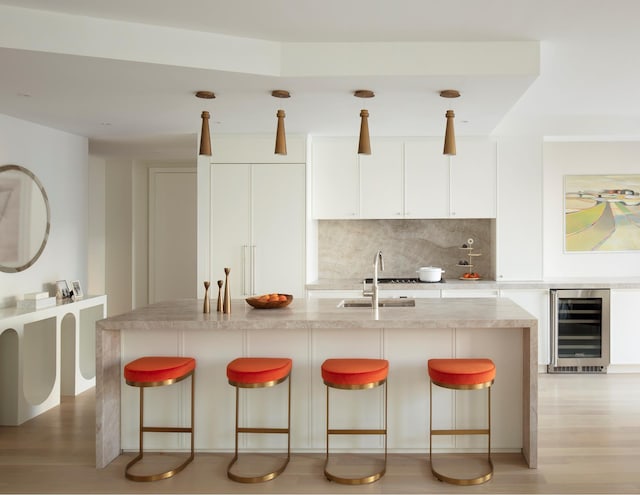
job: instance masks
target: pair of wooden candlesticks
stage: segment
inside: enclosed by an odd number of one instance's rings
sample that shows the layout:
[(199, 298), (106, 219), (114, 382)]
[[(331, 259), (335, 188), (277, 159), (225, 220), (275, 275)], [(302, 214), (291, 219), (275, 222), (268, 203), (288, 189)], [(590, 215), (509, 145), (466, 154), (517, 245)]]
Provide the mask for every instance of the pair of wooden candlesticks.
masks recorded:
[[(229, 283), (229, 278), (230, 268), (224, 268), (225, 275), (224, 288), (224, 298), (222, 295), (223, 280), (217, 280), (218, 288), (217, 312), (222, 312), (226, 314), (231, 314), (231, 303)], [(209, 293), (210, 281), (204, 281), (205, 292), (203, 310), (204, 313), (210, 313), (210, 306)]]

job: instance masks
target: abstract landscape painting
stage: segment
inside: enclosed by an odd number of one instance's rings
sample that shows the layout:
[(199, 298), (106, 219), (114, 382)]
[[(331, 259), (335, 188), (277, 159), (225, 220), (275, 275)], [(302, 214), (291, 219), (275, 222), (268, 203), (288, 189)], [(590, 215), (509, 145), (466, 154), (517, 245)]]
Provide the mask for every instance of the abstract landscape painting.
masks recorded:
[(565, 177), (564, 191), (565, 201), (565, 251), (570, 252), (603, 252), (640, 250), (640, 175), (573, 175)]

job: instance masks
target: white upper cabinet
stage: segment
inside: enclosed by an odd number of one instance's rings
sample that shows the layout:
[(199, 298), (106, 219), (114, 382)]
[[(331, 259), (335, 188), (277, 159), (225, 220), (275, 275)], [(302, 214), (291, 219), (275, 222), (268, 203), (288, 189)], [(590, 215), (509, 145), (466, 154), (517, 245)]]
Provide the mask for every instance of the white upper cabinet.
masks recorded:
[(313, 217), (319, 219), (352, 219), (359, 218), (359, 170), (357, 150), (357, 138), (323, 138), (313, 140), (311, 147), (312, 163), (312, 181), (313, 185), (312, 202)]
[(317, 138), (312, 142), (313, 218), (317, 219), (472, 218), (496, 218), (496, 144), (486, 138), (457, 138), (458, 155), (451, 157), (442, 155), (442, 138), (405, 139), (401, 138), (372, 138), (372, 155), (357, 155), (357, 138)]
[(450, 218), (496, 218), (496, 210), (497, 171), (496, 162), (496, 143), (486, 138), (457, 138), (457, 155), (451, 157), (450, 166), (450, 191), (451, 197)]
[(433, 139), (405, 141), (404, 162), (405, 210), (405, 218), (449, 218), (449, 158), (442, 154), (443, 143), (441, 139)]
[(403, 141), (380, 140), (372, 139), (372, 155), (359, 155), (360, 181), (360, 218), (367, 219), (386, 219), (403, 218)]

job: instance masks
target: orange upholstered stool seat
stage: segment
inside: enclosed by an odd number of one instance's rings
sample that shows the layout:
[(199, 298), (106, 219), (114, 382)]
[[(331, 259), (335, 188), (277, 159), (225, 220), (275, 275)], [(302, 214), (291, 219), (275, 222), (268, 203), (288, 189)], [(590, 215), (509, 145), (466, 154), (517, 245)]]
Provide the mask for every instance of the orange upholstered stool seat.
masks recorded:
[[(321, 374), (326, 387), (326, 455), (324, 473), (329, 480), (345, 484), (360, 484), (371, 483), (381, 478), (386, 473), (387, 453), (387, 379), (389, 364), (387, 360), (381, 359), (351, 358), (344, 358), (340, 359), (326, 359), (321, 366)], [(384, 428), (372, 429), (361, 428), (357, 429), (330, 429), (330, 407), (329, 403), (330, 395), (329, 388), (352, 390), (370, 389), (384, 385)], [(330, 455), (329, 442), (330, 435), (382, 435), (384, 439), (384, 461), (381, 468), (372, 474), (354, 477), (347, 477), (335, 474), (329, 470)]]
[[(196, 362), (194, 358), (188, 357), (166, 356), (149, 356), (139, 358), (126, 364), (124, 368), (124, 377), (127, 384), (139, 388), (139, 453), (133, 460), (128, 463), (125, 469), (126, 477), (134, 481), (152, 481), (171, 477), (184, 469), (194, 458), (194, 383)], [(189, 427), (156, 427), (144, 426), (144, 389), (150, 387), (167, 386), (181, 381), (191, 376), (191, 418)], [(151, 474), (133, 474), (130, 468), (141, 460), (144, 454), (143, 437), (144, 432), (167, 433), (189, 433), (191, 437), (190, 456), (178, 466), (161, 473)]]
[[(228, 466), (227, 475), (232, 480), (245, 483), (253, 483), (267, 481), (273, 479), (282, 473), (290, 460), (290, 435), (291, 383), (290, 378), (292, 367), (292, 360), (288, 358), (256, 357), (243, 357), (232, 360), (227, 366), (227, 377), (230, 385), (236, 387), (235, 440), (235, 449), (234, 456)], [(284, 382), (288, 377), (287, 428), (239, 427), (239, 389), (272, 387)], [(239, 433), (287, 434), (287, 457), (276, 469), (264, 474), (251, 476), (243, 475), (233, 472), (232, 468), (239, 459), (238, 450), (238, 441)]]
[(472, 359), (458, 358), (460, 359), (429, 359), (428, 364), (429, 376), (434, 383), (444, 387), (458, 388), (475, 387), (488, 383), (494, 380), (496, 373), (495, 364), (489, 359), (484, 358)]
[[(484, 483), (493, 477), (493, 464), (491, 458), (491, 390), (496, 374), (496, 367), (492, 360), (485, 358), (449, 358), (447, 359), (429, 359), (428, 364), (428, 372), (430, 379), (430, 439), (429, 443), (431, 467), (432, 473), (440, 480), (459, 485), (472, 485)], [(487, 389), (487, 428), (479, 429), (433, 429), (433, 385), (454, 390), (470, 390)], [(444, 474), (434, 466), (434, 457), (432, 451), (432, 439), (434, 435), (487, 435), (488, 442), (487, 453), (487, 467), (483, 472), (464, 477), (448, 475)]]

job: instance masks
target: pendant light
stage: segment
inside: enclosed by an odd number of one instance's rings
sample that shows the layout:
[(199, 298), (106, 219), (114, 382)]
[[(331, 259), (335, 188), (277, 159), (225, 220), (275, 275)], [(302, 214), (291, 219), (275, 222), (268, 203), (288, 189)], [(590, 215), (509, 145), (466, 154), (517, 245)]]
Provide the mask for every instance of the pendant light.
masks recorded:
[(455, 115), (453, 110), (447, 110), (445, 115), (446, 119), (446, 126), (445, 133), (443, 155), (456, 155), (456, 146), (454, 126), (454, 122)]
[[(443, 155), (456, 155), (456, 146), (454, 126), (454, 122), (455, 114), (453, 110), (447, 110), (445, 115), (446, 119), (446, 124), (444, 144)], [(458, 98), (461, 94), (456, 90), (444, 90), (440, 92), (440, 96), (444, 98)]]
[[(277, 126), (275, 148), (274, 154), (287, 155), (286, 139), (284, 122), (285, 116), (285, 110), (279, 109), (276, 114), (277, 118)], [(290, 93), (285, 90), (275, 90), (271, 93), (273, 97), (280, 98), (290, 98)]]
[[(212, 155), (210, 134), (209, 125), (210, 113), (207, 111), (203, 111), (201, 115), (202, 122), (200, 142), (199, 155), (210, 156)], [(215, 94), (210, 91), (199, 91), (194, 95), (198, 98), (205, 99), (215, 99)]]
[[(369, 111), (363, 108), (360, 113), (361, 121), (358, 150), (358, 154), (370, 155), (371, 153), (370, 137), (369, 132), (368, 123)], [(371, 98), (375, 96), (372, 90), (357, 90), (353, 95), (359, 98)]]

